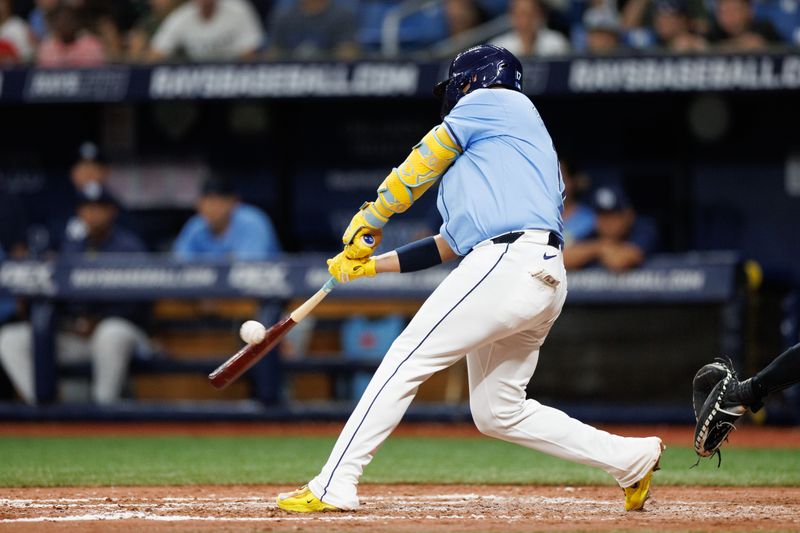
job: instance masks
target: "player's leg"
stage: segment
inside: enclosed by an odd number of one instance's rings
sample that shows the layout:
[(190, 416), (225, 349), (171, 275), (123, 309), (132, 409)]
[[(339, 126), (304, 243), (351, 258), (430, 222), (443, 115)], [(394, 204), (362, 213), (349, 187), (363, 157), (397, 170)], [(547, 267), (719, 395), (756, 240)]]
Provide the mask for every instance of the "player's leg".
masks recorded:
[(736, 382), (728, 389), (724, 401), (728, 404), (735, 404), (758, 410), (762, 403), (762, 399), (768, 395), (800, 382), (800, 343), (787, 350), (777, 357), (766, 367), (752, 377), (740, 383)]
[(0, 331), (0, 360), (6, 373), (20, 397), (28, 404), (36, 404), (32, 350), (32, 337), (30, 323), (14, 323), (4, 326)]
[(546, 323), (537, 329), (523, 332), (494, 342), (471, 352), (467, 356), (470, 390), (470, 404), (474, 421), (482, 433), (578, 463), (600, 468), (613, 476), (622, 487), (629, 487), (645, 476), (653, 467), (661, 454), (660, 440), (656, 438), (626, 438), (605, 432), (572, 418), (560, 411), (526, 398), (526, 388), (538, 362), (539, 348), (551, 324)]
[[(30, 323), (26, 322), (8, 324), (0, 330), (0, 359), (7, 374), (18, 393), (26, 403), (35, 404), (36, 398), (34, 374), (32, 329)], [(58, 361), (65, 362), (83, 361), (87, 359), (89, 351), (86, 341), (78, 335), (69, 333), (59, 332), (56, 338), (56, 350)]]
[[(375, 450), (399, 423), (421, 383), (435, 372), (451, 365), (471, 349), (513, 332), (529, 319), (529, 314), (537, 312), (535, 306), (547, 307), (554, 296), (553, 292), (541, 291), (513, 252), (506, 254), (508, 246), (494, 245), (477, 249), (467, 256), (433, 293), (390, 348), (348, 421), (321, 473), (308, 484), (315, 497), (340, 509), (353, 509), (358, 506), (357, 483), (363, 469), (371, 459)], [(541, 294), (546, 295), (547, 302), (538, 303)]]
[(107, 404), (119, 400), (128, 374), (129, 362), (137, 347), (146, 345), (147, 341), (146, 335), (139, 328), (129, 321), (118, 317), (111, 317), (103, 320), (97, 325), (91, 337), (91, 353), (93, 364), (92, 397), (95, 402), (101, 404)]

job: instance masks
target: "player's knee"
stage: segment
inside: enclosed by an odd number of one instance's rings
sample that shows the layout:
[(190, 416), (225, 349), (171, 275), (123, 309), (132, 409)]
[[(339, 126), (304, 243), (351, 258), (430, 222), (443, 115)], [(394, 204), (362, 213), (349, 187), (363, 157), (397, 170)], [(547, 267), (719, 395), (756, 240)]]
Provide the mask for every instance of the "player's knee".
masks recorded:
[(30, 352), (31, 336), (30, 327), (26, 324), (10, 324), (0, 329), (0, 357), (4, 364), (11, 362), (19, 358), (27, 357), (31, 356)]
[(470, 401), (470, 407), (473, 420), (478, 430), (483, 434), (488, 436), (497, 437), (502, 433), (503, 429), (500, 424), (498, 419), (494, 414), (490, 406), (485, 403), (476, 401)]
[(137, 334), (134, 326), (126, 320), (114, 317), (102, 320), (96, 328), (92, 338), (92, 346), (97, 350), (112, 352), (119, 352), (120, 350), (126, 352), (132, 351), (135, 346)]
[(516, 425), (519, 421), (524, 408), (521, 404), (514, 403), (490, 405), (488, 403), (479, 401), (471, 401), (471, 409), (473, 420), (477, 428), (485, 435), (494, 437), (501, 438), (507, 433), (509, 429)]

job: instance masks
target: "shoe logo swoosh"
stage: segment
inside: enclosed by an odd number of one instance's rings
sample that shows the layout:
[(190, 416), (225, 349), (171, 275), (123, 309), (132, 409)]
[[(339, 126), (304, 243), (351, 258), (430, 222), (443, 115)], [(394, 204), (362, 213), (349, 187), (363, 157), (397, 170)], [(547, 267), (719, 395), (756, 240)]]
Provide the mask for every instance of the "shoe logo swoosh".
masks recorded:
[(305, 502), (308, 504), (311, 504), (313, 501), (313, 499), (309, 499)]
[(545, 260), (548, 260), (553, 258), (557, 256), (557, 254), (549, 255), (545, 252), (543, 256), (544, 261)]

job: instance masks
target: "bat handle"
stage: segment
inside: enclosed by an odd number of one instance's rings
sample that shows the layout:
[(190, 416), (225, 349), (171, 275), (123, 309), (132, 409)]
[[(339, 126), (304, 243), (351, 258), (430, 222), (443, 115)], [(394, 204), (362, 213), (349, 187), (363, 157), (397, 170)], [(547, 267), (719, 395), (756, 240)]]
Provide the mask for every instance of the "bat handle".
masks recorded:
[(332, 276), (316, 293), (299, 307), (289, 315), (293, 322), (298, 323), (304, 319), (333, 289), (338, 283)]
[(330, 277), (328, 281), (322, 286), (322, 292), (323, 290), (326, 294), (329, 293), (337, 286), (338, 282), (334, 277)]

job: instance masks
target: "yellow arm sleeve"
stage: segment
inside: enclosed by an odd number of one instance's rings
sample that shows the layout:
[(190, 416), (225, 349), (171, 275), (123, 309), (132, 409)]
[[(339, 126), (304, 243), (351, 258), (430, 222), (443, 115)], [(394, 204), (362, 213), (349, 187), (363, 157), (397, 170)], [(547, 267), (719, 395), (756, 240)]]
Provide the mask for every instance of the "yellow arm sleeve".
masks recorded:
[(368, 223), (376, 222), (375, 227), (382, 227), (392, 214), (405, 212), (453, 163), (462, 152), (457, 143), (452, 138), (443, 124), (435, 127), (414, 147), (409, 155), (401, 165), (393, 169), (378, 188), (378, 197), (375, 202), (367, 205), (364, 215)]

